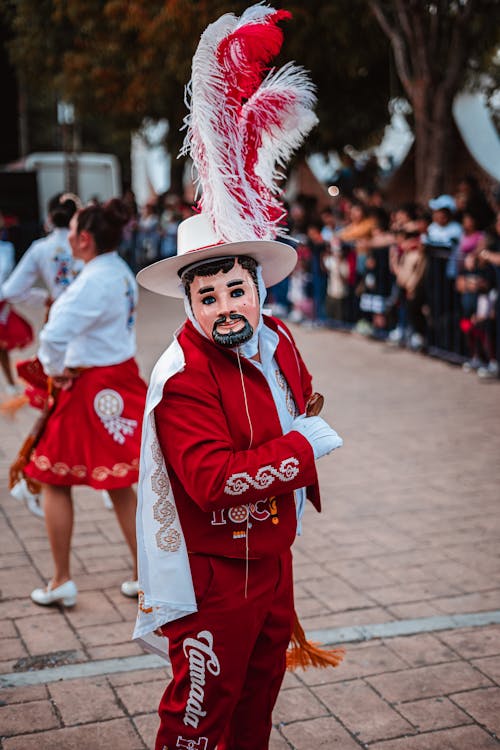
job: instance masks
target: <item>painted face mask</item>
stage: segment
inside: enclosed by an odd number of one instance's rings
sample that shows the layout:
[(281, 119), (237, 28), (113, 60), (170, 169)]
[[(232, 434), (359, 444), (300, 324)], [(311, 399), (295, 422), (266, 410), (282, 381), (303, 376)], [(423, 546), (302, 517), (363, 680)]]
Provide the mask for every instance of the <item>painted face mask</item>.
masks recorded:
[(251, 339), (259, 324), (260, 318), (260, 306), (258, 292), (251, 273), (242, 267), (236, 261), (231, 269), (225, 273), (221, 271), (211, 276), (195, 276), (190, 287), (192, 314), (205, 335), (219, 345), (231, 348), (241, 346)]

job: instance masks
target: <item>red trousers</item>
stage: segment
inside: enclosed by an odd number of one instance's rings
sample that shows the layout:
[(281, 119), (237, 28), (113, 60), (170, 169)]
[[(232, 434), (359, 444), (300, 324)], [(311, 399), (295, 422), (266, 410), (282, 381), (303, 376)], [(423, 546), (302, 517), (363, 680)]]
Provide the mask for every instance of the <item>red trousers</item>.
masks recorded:
[(168, 638), (173, 677), (162, 698), (159, 706), (160, 724), (155, 750), (264, 750), (268, 748), (273, 708), (285, 673), (285, 657), (293, 626), (294, 613), (291, 551), (278, 556), (249, 561), (247, 592), (245, 596), (246, 560), (191, 554), (190, 562), (199, 611), (166, 625), (161, 629)]

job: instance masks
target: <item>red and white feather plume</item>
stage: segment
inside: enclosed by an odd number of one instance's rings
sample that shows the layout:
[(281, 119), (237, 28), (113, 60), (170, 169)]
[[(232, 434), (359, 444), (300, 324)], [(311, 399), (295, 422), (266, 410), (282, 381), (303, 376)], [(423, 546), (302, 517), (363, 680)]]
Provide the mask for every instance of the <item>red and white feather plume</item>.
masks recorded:
[(239, 19), (232, 14), (225, 14), (204, 31), (193, 59), (192, 77), (187, 89), (187, 101), (190, 111), (186, 118), (187, 132), (182, 153), (191, 156), (195, 168), (199, 208), (210, 217), (215, 232), (219, 239), (227, 242), (274, 239), (282, 230), (285, 211), (279, 198), (281, 171), (291, 156), (317, 122), (313, 109), (316, 102), (314, 86), (305, 70), (291, 62), (277, 70), (269, 69), (269, 63), (282, 47), (283, 33), (277, 24), (291, 14), (258, 4), (247, 9)]

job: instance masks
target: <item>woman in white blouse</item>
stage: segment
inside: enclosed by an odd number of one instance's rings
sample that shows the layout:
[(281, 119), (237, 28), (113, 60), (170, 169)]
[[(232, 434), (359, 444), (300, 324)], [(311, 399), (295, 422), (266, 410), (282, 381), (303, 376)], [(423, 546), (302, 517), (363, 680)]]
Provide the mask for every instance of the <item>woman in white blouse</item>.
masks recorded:
[(27, 477), (42, 483), (44, 511), (55, 571), (46, 589), (35, 589), (30, 596), (35, 603), (45, 605), (60, 601), (67, 607), (76, 603), (77, 588), (70, 575), (70, 550), (73, 522), (72, 485), (86, 485), (109, 492), (119, 522), (134, 559), (134, 578), (122, 584), (122, 593), (128, 596), (137, 595), (135, 520), (136, 498), (132, 485), (138, 480), (141, 423), (147, 387), (139, 374), (135, 358), (135, 312), (137, 300), (137, 287), (134, 276), (116, 251), (129, 215), (126, 205), (118, 198), (103, 205), (91, 205), (79, 211), (71, 220), (69, 239), (74, 257), (82, 260), (85, 265), (75, 281), (52, 305), (48, 320), (41, 332), (38, 356), (55, 390), (55, 406), (25, 469)]

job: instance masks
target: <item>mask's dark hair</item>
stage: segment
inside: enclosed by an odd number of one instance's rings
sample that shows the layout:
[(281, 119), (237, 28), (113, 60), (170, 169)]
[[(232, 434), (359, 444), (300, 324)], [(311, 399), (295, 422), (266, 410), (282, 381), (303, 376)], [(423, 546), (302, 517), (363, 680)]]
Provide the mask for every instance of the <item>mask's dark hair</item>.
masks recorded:
[(115, 250), (121, 242), (123, 228), (130, 218), (130, 212), (128, 206), (120, 198), (114, 198), (102, 205), (91, 205), (84, 208), (78, 213), (77, 222), (77, 229), (78, 233), (85, 230), (92, 234), (99, 254)]
[(226, 274), (234, 267), (235, 261), (238, 261), (239, 265), (250, 273), (254, 282), (258, 292), (257, 263), (254, 259), (248, 256), (236, 256), (228, 258), (217, 258), (210, 262), (204, 264), (191, 267), (185, 267), (187, 270), (181, 269), (179, 272), (188, 299), (191, 305), (190, 286), (195, 277), (206, 277), (215, 275), (221, 271)]
[(48, 210), (52, 224), (56, 227), (61, 228), (68, 228), (72, 217), (75, 213), (77, 209), (75, 201), (67, 197), (63, 202), (61, 199), (64, 194), (62, 193), (58, 193), (50, 199), (48, 206)]

